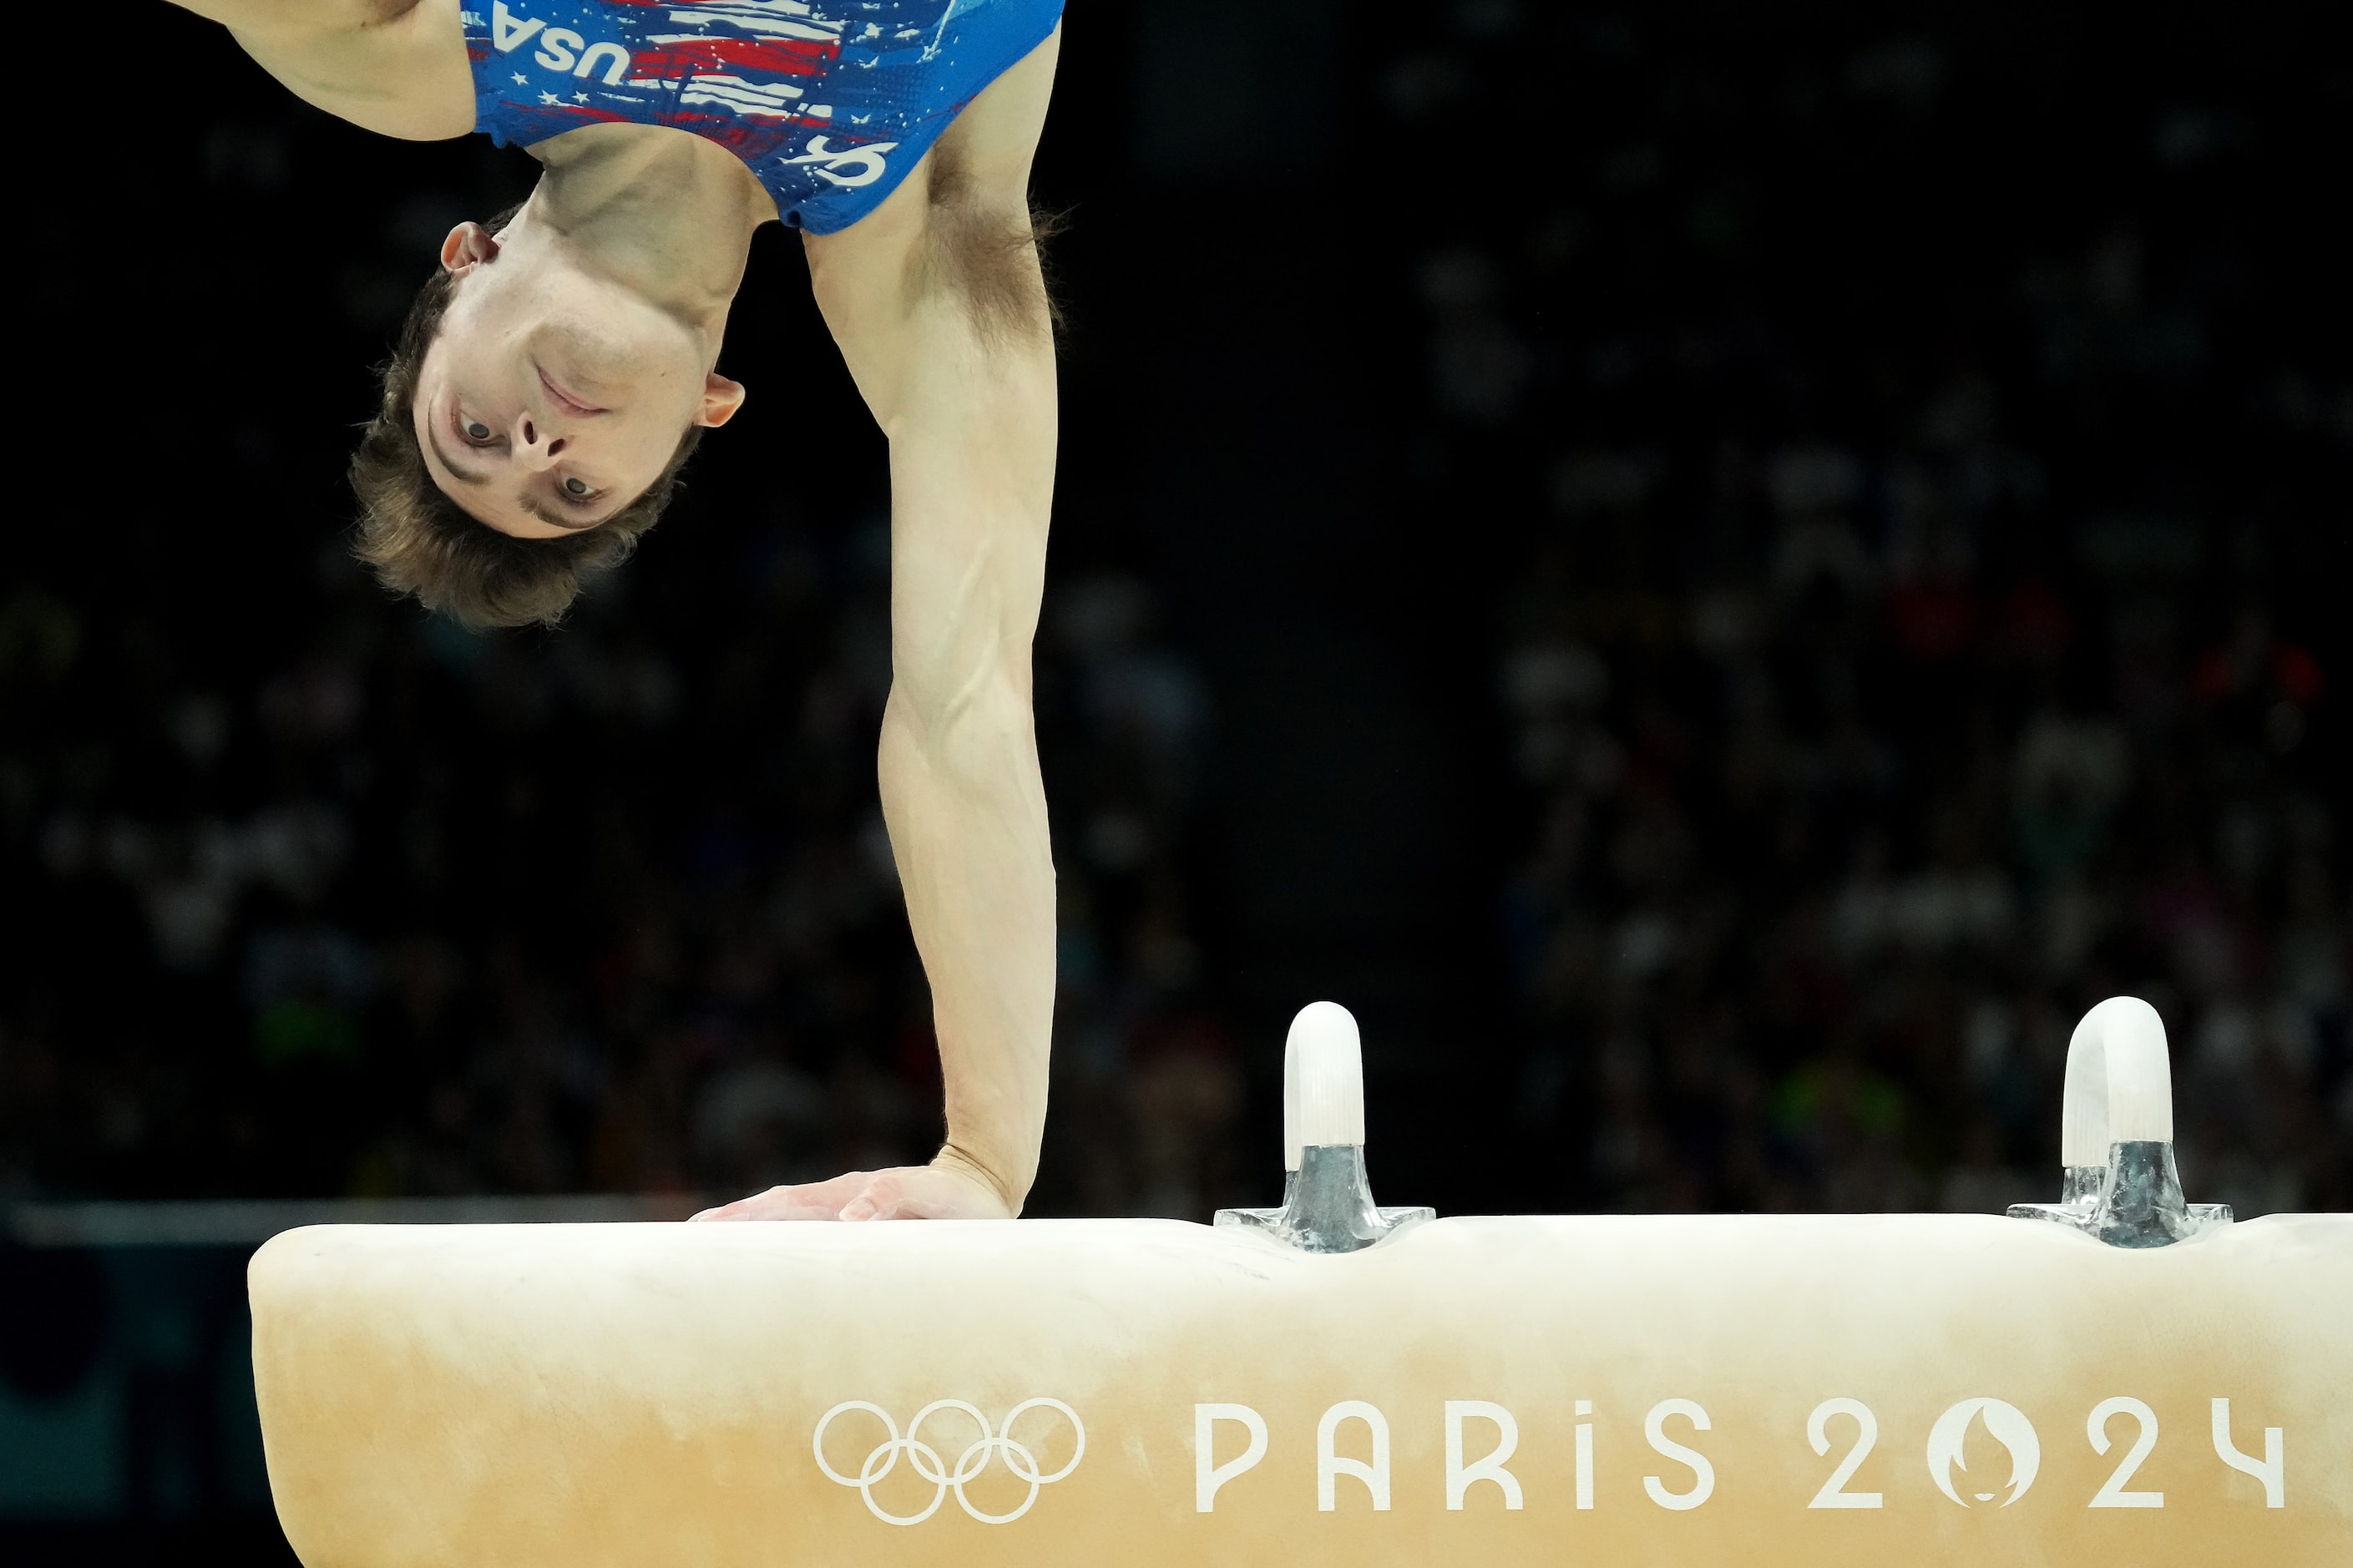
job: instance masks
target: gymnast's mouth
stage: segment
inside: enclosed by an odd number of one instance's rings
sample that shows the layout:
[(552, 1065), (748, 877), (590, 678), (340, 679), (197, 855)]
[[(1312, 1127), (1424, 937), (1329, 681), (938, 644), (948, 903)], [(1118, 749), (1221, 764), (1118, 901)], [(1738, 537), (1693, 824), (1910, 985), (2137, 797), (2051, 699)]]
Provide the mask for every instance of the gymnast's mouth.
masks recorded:
[(554, 400), (567, 412), (579, 416), (590, 416), (608, 412), (607, 408), (586, 402), (569, 393), (561, 385), (552, 379), (544, 370), (534, 363), (534, 370), (543, 388)]

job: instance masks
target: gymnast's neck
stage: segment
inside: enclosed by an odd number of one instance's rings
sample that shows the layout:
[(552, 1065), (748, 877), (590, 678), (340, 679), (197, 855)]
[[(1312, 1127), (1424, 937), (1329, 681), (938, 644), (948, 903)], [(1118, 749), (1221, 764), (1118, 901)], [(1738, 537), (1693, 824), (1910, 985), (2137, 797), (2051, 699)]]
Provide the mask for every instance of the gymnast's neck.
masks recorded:
[(742, 280), (754, 232), (778, 216), (773, 200), (743, 162), (707, 139), (666, 127), (610, 123), (572, 131), (529, 149), (543, 166), (542, 176), (517, 221), (559, 237), (601, 271), (689, 324), (714, 330), (721, 327)]

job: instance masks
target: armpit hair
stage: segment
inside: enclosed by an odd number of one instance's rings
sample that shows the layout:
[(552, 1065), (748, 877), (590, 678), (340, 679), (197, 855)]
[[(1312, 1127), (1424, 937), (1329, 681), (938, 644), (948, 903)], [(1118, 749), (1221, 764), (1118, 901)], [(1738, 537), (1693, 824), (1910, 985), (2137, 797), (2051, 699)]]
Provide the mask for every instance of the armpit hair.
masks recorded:
[(983, 198), (957, 149), (944, 141), (934, 149), (928, 190), (929, 241), (918, 262), (925, 288), (946, 288), (963, 298), (983, 343), (994, 348), (1008, 347), (1060, 329), (1064, 321), (1051, 287), (1043, 247), (1063, 226), (1060, 215), (1008, 205)]

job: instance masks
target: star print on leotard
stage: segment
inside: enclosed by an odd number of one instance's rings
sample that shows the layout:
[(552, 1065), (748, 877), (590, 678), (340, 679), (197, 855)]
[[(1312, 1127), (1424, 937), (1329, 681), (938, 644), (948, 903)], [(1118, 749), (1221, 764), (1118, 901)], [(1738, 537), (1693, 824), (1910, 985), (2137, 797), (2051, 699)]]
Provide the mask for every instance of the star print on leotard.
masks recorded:
[(972, 98), (1049, 37), (1060, 19), (1062, 0), (466, 0), (461, 14), (476, 81), (477, 127), (501, 143), (534, 144), (591, 123), (619, 121), (667, 126), (701, 135), (731, 150), (762, 180), (786, 222), (818, 234), (839, 231), (877, 207)]

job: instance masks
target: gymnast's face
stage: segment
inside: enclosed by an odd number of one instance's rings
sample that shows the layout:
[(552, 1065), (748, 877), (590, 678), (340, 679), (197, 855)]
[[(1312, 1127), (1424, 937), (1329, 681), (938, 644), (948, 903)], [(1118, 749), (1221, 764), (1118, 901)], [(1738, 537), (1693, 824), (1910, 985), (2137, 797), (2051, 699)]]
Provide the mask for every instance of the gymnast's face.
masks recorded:
[(596, 526), (629, 504), (661, 473), (689, 425), (722, 426), (742, 403), (743, 386), (710, 371), (707, 350), (691, 328), (639, 295), (589, 268), (544, 231), (512, 226), (498, 237), (470, 222), (450, 232), (441, 259), (459, 284), (421, 367), (412, 417), (427, 467), (442, 491), (484, 524), (517, 538), (554, 538)]

